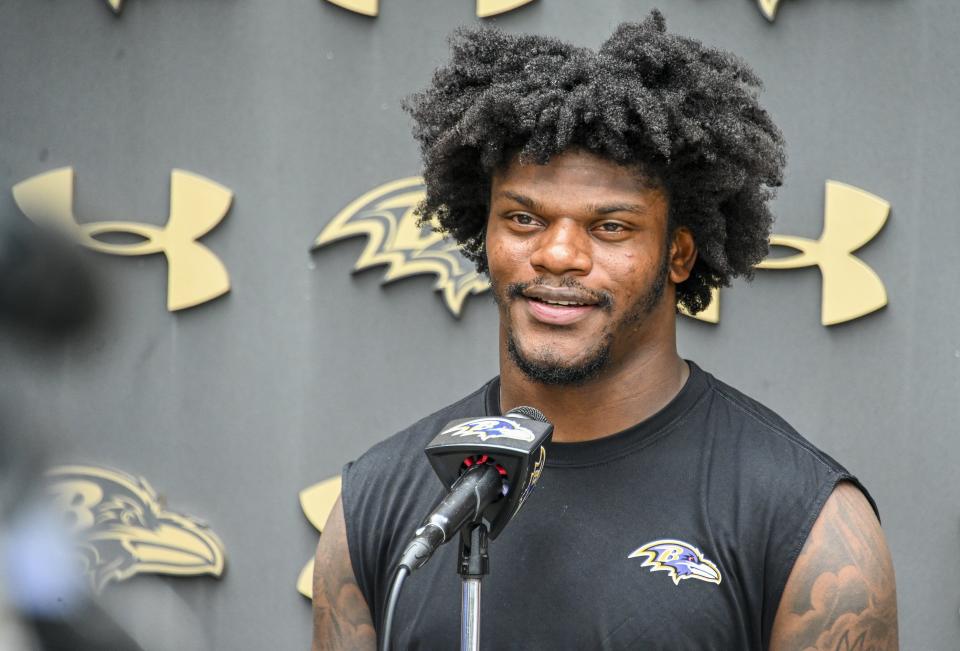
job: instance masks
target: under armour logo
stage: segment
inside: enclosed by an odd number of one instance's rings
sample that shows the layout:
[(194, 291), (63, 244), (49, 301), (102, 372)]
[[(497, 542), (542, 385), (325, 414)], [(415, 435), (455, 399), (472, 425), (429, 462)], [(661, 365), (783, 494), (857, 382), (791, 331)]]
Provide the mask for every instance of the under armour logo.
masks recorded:
[[(822, 277), (821, 324), (833, 325), (856, 319), (884, 307), (888, 301), (884, 284), (878, 275), (853, 253), (875, 237), (886, 223), (890, 210), (890, 202), (856, 187), (835, 181), (827, 181), (823, 229), (820, 237), (815, 240), (794, 236), (773, 234), (770, 239), (771, 246), (787, 247), (800, 252), (792, 256), (767, 258), (756, 266), (761, 269), (795, 269), (815, 266), (819, 267)], [(713, 323), (719, 322), (719, 291), (715, 289), (713, 299), (708, 309), (696, 315), (698, 319)]]
[[(488, 17), (507, 12), (532, 2), (532, 0), (476, 0), (476, 16), (481, 17)], [(353, 12), (369, 16), (377, 16), (379, 9), (379, 0), (327, 0), (331, 3)], [(121, 0), (110, 0), (111, 2)]]
[[(174, 168), (171, 174), (169, 217), (164, 227), (134, 222), (106, 221), (80, 224), (74, 214), (74, 171), (72, 167), (65, 167), (29, 178), (13, 187), (14, 198), (21, 211), (34, 222), (61, 228), (87, 248), (112, 255), (135, 256), (163, 253), (168, 263), (167, 308), (171, 311), (192, 307), (211, 300), (230, 290), (229, 273), (217, 256), (196, 240), (212, 230), (225, 216), (231, 204), (233, 194), (229, 189), (202, 176)], [(103, 242), (96, 237), (112, 233), (124, 233), (141, 237), (145, 241), (125, 244)]]

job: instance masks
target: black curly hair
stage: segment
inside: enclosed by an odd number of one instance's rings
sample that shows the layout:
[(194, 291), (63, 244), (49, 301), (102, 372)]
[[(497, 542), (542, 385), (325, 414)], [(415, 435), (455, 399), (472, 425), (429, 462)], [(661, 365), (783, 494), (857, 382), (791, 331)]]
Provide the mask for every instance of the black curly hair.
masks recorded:
[(709, 305), (711, 288), (728, 285), (733, 276), (751, 277), (753, 266), (766, 256), (771, 219), (767, 203), (781, 182), (785, 158), (782, 135), (756, 99), (762, 83), (744, 61), (729, 53), (709, 48), (695, 40), (667, 32), (662, 14), (655, 9), (642, 23), (622, 23), (597, 52), (543, 36), (506, 34), (493, 28), (461, 28), (451, 37), (452, 57), (450, 64), (437, 70), (428, 89), (409, 98), (403, 105), (415, 120), (414, 135), (421, 145), (427, 192), (419, 214), (436, 216), (441, 231), (451, 236), (482, 273), (487, 270), (484, 243), (491, 175), (515, 158), (544, 165), (552, 156), (569, 149), (583, 149), (625, 165), (634, 166), (668, 194), (671, 228), (688, 227), (692, 232), (700, 254), (689, 279), (677, 286), (677, 303), (694, 314)]

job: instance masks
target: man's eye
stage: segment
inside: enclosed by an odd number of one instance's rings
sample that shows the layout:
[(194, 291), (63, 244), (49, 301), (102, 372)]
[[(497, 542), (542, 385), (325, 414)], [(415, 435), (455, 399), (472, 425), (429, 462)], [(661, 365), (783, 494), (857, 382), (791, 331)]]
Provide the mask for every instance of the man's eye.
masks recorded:
[(617, 233), (622, 232), (626, 230), (622, 224), (611, 222), (606, 222), (599, 225), (599, 230), (606, 233)]
[(517, 223), (523, 225), (535, 225), (536, 221), (533, 216), (526, 214), (516, 214), (511, 218)]

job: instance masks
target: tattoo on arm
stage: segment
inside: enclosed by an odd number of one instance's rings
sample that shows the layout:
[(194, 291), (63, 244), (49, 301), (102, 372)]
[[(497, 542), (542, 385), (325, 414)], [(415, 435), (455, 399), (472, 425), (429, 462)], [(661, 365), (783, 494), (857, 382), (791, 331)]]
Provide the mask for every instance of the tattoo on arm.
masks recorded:
[(348, 551), (342, 503), (338, 500), (324, 528), (316, 553), (313, 589), (313, 606), (314, 624), (313, 651), (351, 650), (368, 651), (376, 648), (376, 635), (367, 603), (356, 581)]
[(892, 563), (879, 522), (863, 494), (852, 484), (841, 482), (827, 501), (798, 558), (785, 588), (774, 624), (770, 647), (771, 651), (898, 651), (898, 640), (896, 590)]

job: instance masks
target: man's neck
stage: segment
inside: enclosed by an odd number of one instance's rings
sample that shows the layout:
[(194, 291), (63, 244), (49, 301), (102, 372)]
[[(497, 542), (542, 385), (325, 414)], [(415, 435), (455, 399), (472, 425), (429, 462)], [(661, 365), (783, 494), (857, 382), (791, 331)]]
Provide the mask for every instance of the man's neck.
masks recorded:
[(638, 356), (620, 368), (610, 369), (585, 384), (572, 386), (545, 385), (531, 380), (510, 360), (501, 356), (501, 408), (503, 412), (520, 405), (529, 405), (541, 410), (554, 426), (553, 441), (567, 443), (593, 440), (614, 434), (644, 420), (661, 410), (678, 394), (689, 376), (689, 366), (677, 353), (675, 346), (659, 348)]

